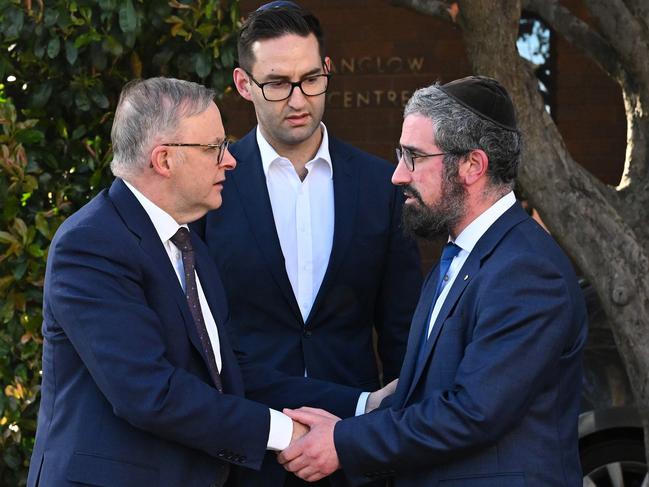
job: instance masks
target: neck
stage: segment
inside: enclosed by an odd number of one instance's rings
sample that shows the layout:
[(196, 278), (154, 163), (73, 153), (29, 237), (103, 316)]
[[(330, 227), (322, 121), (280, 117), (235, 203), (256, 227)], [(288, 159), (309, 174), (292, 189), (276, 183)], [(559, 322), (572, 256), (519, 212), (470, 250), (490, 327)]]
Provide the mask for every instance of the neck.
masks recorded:
[(296, 172), (301, 179), (305, 177), (307, 172), (305, 167), (306, 163), (313, 159), (313, 158), (318, 151), (322, 142), (323, 136), (322, 128), (318, 127), (314, 133), (307, 139), (299, 143), (294, 145), (282, 143), (271, 138), (261, 126), (260, 129), (264, 137), (277, 153), (279, 155), (289, 160), (292, 164)]
[(144, 177), (130, 177), (127, 181), (148, 199), (158, 207), (167, 213), (180, 225), (192, 222), (204, 216), (198, 212), (189, 212), (183, 211), (177, 201), (173, 197), (174, 193), (173, 188), (168, 185), (161, 184), (157, 181), (153, 181)]
[(457, 224), (449, 232), (454, 241), (462, 232), (469, 225), (492, 206), (501, 198), (511, 190), (508, 188), (499, 188), (495, 189), (481, 188), (477, 188), (473, 191), (469, 190), (465, 204), (465, 214)]

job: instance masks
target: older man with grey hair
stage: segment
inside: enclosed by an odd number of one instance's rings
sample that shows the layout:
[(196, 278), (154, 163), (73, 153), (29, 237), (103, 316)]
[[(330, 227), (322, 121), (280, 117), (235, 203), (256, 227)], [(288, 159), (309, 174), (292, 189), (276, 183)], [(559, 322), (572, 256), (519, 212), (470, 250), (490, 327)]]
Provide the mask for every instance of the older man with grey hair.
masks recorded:
[[(203, 244), (188, 231), (187, 224), (221, 205), (222, 182), (234, 165), (213, 91), (194, 83), (173, 79), (155, 78), (128, 83), (121, 93), (112, 130), (114, 183), (72, 216), (58, 230), (49, 251), (44, 290), (43, 373), (38, 429), (27, 485), (60, 486), (96, 485), (118, 487), (158, 486), (162, 487), (223, 485), (231, 465), (259, 469), (267, 449), (280, 450), (306, 430), (275, 409), (290, 405), (316, 404), (346, 416), (354, 414), (361, 391), (300, 378), (289, 378), (268, 370), (255, 370), (237, 361), (225, 327), (230, 316), (217, 271)], [(267, 405), (243, 398), (244, 392), (251, 399), (263, 400)]]

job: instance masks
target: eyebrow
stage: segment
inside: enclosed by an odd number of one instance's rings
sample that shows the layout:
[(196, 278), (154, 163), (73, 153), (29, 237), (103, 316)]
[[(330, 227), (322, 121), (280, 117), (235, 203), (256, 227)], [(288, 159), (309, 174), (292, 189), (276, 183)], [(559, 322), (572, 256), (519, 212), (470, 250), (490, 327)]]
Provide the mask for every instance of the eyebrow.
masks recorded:
[[(267, 81), (291, 81), (291, 78), (289, 76), (273, 74), (271, 73), (266, 77)], [(318, 67), (306, 72), (302, 75), (300, 79), (308, 78), (307, 77), (319, 74), (325, 74), (323, 67)]]
[(403, 151), (404, 149), (407, 150), (412, 153), (423, 153), (423, 150), (417, 148), (413, 146), (406, 145), (400, 144), (400, 148), (401, 147)]

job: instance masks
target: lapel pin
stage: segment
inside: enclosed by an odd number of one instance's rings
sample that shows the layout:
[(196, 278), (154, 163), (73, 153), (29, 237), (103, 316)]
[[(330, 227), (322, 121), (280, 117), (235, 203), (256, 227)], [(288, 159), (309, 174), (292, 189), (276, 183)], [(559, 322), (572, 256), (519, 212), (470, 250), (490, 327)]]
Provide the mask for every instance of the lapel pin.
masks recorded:
[(468, 274), (464, 276), (464, 281), (468, 280), (469, 276)]

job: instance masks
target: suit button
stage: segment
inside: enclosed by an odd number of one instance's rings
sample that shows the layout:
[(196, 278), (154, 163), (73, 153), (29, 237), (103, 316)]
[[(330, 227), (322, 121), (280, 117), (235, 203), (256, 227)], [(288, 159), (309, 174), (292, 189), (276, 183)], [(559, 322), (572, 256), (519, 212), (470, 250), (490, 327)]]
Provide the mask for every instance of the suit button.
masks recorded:
[(303, 336), (308, 338), (312, 336), (312, 332), (308, 330), (305, 329), (303, 332)]

